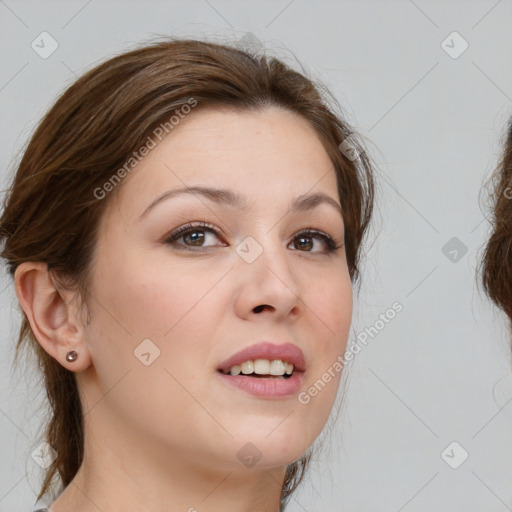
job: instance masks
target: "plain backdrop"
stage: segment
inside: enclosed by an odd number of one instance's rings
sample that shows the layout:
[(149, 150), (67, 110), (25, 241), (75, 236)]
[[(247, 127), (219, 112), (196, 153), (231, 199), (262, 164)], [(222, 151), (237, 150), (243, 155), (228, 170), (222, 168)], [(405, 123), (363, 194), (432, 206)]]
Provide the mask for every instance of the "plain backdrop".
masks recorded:
[[(503, 512), (512, 509), (512, 375), (509, 332), (503, 315), (492, 307), (477, 286), (476, 269), (489, 228), (483, 186), (499, 157), (504, 129), (512, 113), (512, 0), (249, 1), (203, 0), (173, 1), (37, 1), (1, 0), (0, 9), (1, 72), (0, 77), (0, 170), (3, 189), (25, 142), (45, 111), (76, 77), (100, 61), (158, 35), (173, 35), (231, 42), (243, 40), (266, 49), (300, 70), (299, 63), (333, 92), (377, 164), (378, 202), (374, 228), (368, 245), (360, 294), (356, 296), (351, 341), (373, 325), (372, 334), (343, 377), (344, 394), (317, 443), (318, 453), (303, 484), (292, 498), (288, 511)], [(44, 395), (32, 365), (19, 372), (12, 372), (12, 357), (20, 320), (12, 284), (2, 272), (0, 303), (0, 512), (33, 510), (41, 474), (31, 455), (40, 426)], [(31, 45), (46, 31), (59, 46), (45, 59)], [(404, 307), (383, 329), (375, 322), (397, 301)]]

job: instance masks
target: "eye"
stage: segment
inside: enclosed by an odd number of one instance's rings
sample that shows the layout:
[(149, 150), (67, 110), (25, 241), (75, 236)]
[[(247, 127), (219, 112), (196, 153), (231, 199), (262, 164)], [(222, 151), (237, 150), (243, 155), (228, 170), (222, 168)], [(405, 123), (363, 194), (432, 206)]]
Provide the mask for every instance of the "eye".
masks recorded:
[[(301, 252), (322, 252), (327, 253), (334, 252), (341, 248), (342, 244), (337, 244), (332, 237), (327, 234), (312, 228), (308, 228), (296, 234), (292, 243), (297, 247), (299, 247)], [(324, 250), (312, 250), (315, 246), (314, 239), (321, 241), (325, 248)]]
[[(182, 226), (173, 232), (165, 241), (165, 243), (172, 245), (179, 249), (186, 249), (187, 247), (196, 248), (191, 250), (201, 250), (202, 247), (209, 247), (205, 243), (213, 239), (218, 238), (218, 232), (213, 225), (203, 222), (195, 224), (190, 223)], [(177, 243), (181, 239), (185, 243)], [(223, 242), (221, 245), (226, 246), (227, 244)]]

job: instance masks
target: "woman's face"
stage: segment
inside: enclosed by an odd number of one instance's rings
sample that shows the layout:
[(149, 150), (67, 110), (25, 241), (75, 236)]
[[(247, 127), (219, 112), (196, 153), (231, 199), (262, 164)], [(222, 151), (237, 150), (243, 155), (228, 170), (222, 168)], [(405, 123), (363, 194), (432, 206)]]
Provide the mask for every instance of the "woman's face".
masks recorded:
[[(320, 234), (301, 234), (307, 227), (324, 233), (343, 244), (344, 226), (340, 210), (325, 200), (305, 202), (300, 209), (289, 209), (296, 199), (320, 193), (339, 205), (335, 174), (327, 154), (312, 128), (302, 118), (281, 109), (270, 108), (252, 114), (208, 109), (191, 113), (131, 171), (115, 195), (100, 224), (91, 284), (91, 322), (85, 329), (85, 342), (93, 363), (76, 377), (88, 403), (86, 419), (101, 436), (147, 456), (149, 450), (167, 464), (176, 453), (188, 462), (213, 469), (242, 470), (252, 455), (258, 467), (267, 468), (287, 465), (306, 451), (324, 427), (336, 395), (341, 373), (332, 371), (336, 358), (345, 351), (352, 311), (352, 290), (344, 248), (329, 253), (329, 245)], [(305, 369), (294, 392), (286, 394), (287, 379), (279, 376), (276, 395), (260, 396), (233, 385), (235, 379), (219, 372), (220, 364), (241, 350), (264, 341), (297, 346), (304, 354)], [(226, 201), (227, 194), (179, 193), (148, 207), (164, 192), (198, 186), (231, 191), (241, 197), (247, 208)], [(331, 379), (306, 403), (298, 398), (331, 369)], [(196, 226), (180, 236), (172, 235), (188, 222)], [(264, 386), (263, 377), (235, 377), (242, 379)]]

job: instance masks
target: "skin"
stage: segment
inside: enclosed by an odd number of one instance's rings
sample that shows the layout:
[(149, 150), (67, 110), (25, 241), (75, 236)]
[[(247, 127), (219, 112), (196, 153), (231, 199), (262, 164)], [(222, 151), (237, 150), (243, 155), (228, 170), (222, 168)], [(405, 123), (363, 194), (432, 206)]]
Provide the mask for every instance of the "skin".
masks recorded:
[[(291, 200), (303, 194), (323, 192), (339, 204), (334, 170), (326, 152), (311, 126), (298, 115), (273, 107), (249, 114), (211, 108), (191, 113), (137, 165), (113, 194), (100, 224), (91, 279), (91, 323), (83, 324), (74, 296), (62, 291), (59, 295), (43, 263), (22, 263), (15, 273), (15, 290), (39, 343), (53, 357), (76, 375), (85, 411), (85, 460), (75, 478), (50, 507), (53, 512), (143, 511), (160, 512), (176, 511), (207, 512), (224, 510), (277, 512), (286, 466), (300, 457), (320, 434), (332, 409), (339, 383), (339, 373), (305, 406), (296, 398), (260, 399), (225, 384), (216, 372), (219, 364), (240, 349), (261, 341), (292, 342), (304, 351), (307, 367), (302, 391), (309, 389), (345, 350), (352, 313), (352, 288), (343, 246), (329, 254), (322, 239), (312, 236), (301, 243), (297, 233), (309, 227), (323, 231), (342, 244), (345, 230), (340, 212), (325, 203), (304, 212), (288, 212)], [(185, 186), (202, 185), (232, 189), (244, 195), (250, 207), (245, 211), (188, 193), (161, 202), (138, 221), (138, 217), (161, 192)], [(186, 236), (176, 241), (183, 248), (164, 243), (173, 230), (193, 220), (215, 224), (219, 236), (204, 230), (203, 250)], [(237, 254), (236, 246), (252, 235), (264, 252), (250, 264)], [(143, 339), (151, 339), (161, 354), (147, 367), (133, 353)], [(262, 454), (256, 465), (247, 468), (236, 455), (250, 441)], [(64, 359), (70, 349), (80, 354), (74, 363)]]

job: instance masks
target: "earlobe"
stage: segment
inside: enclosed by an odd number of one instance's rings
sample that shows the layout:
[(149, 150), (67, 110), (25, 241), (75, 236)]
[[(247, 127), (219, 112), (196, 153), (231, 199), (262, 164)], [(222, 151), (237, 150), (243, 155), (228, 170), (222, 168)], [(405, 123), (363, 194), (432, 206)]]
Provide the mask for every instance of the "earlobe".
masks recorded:
[(80, 316), (73, 306), (70, 294), (64, 291), (59, 292), (55, 286), (45, 263), (37, 262), (24, 262), (17, 267), (14, 277), (15, 290), (20, 304), (30, 324), (33, 333), (39, 343), (45, 351), (65, 367), (73, 371), (82, 371), (90, 365), (90, 356), (83, 338), (83, 327), (79, 321)]

